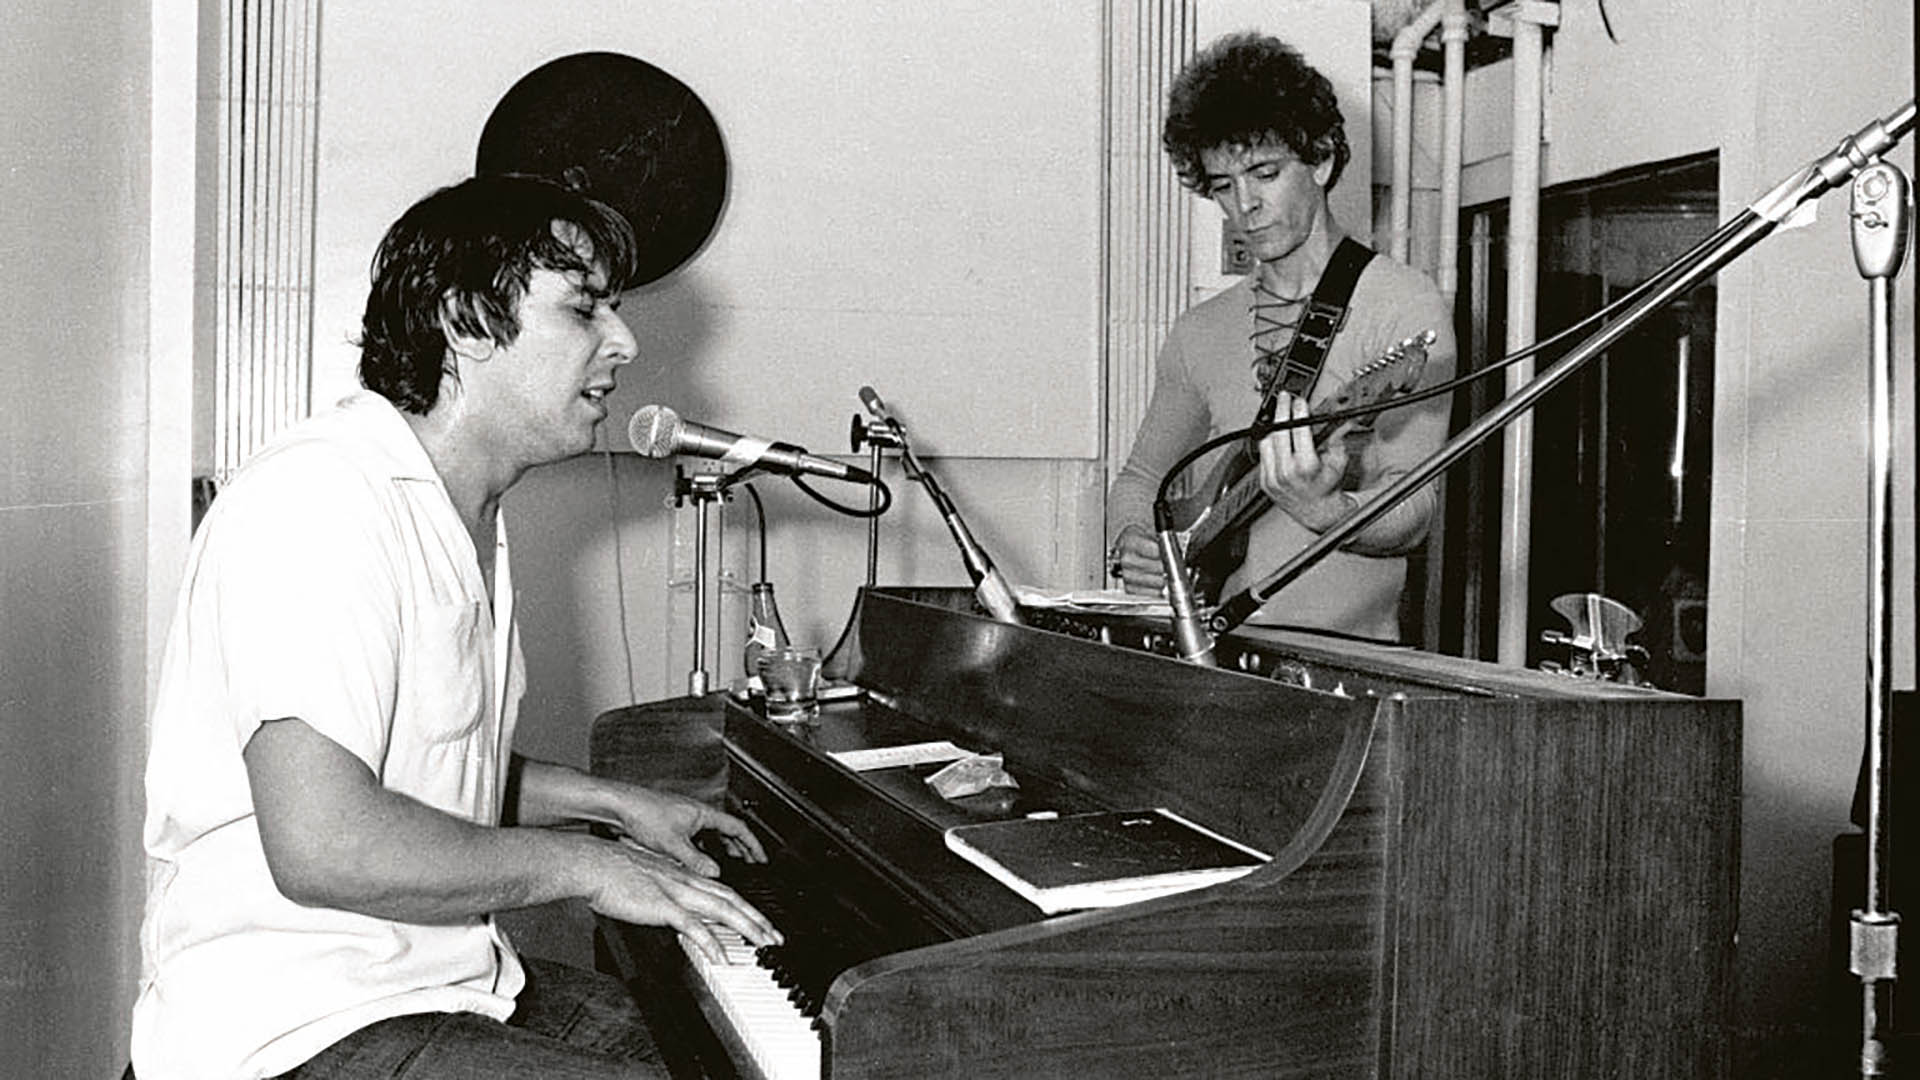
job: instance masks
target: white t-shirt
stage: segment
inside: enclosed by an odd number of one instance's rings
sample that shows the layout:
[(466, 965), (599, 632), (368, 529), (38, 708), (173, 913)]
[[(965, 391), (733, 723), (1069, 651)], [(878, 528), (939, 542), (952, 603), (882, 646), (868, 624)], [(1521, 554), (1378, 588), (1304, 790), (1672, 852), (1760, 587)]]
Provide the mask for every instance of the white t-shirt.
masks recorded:
[(261, 722), (294, 716), (362, 759), (386, 787), (472, 822), (498, 824), (524, 674), (512, 613), (512, 586), (502, 526), (496, 556), (496, 603), (491, 610), (474, 547), (428, 457), (401, 414), (378, 394), (362, 393), (293, 429), (256, 457), (215, 500), (194, 541), (168, 643), (151, 730), (144, 843), (150, 858), (141, 986), (133, 1017), (132, 1058), (142, 1080), (265, 1077), (291, 1069), (350, 1032), (391, 1016), (464, 1010), (506, 1019), (525, 978), (512, 948), (489, 918), (441, 926), (416, 925), (292, 903), (275, 889), (262, 853), (242, 751)]

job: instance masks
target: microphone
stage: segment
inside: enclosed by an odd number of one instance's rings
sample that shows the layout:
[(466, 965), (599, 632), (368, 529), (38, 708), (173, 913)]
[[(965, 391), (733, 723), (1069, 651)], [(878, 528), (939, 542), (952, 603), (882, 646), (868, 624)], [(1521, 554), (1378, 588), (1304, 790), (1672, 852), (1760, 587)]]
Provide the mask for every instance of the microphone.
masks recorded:
[(858, 390), (858, 395), (863, 404), (874, 417), (891, 428), (898, 429), (899, 425), (875, 390), (870, 386), (864, 385)]
[(866, 409), (893, 432), (900, 442), (902, 464), (912, 479), (919, 482), (933, 500), (936, 510), (959, 548), (964, 566), (975, 587), (975, 594), (984, 609), (997, 621), (1020, 625), (1017, 600), (1011, 588), (984, 549), (973, 536), (960, 516), (957, 507), (935, 480), (920, 464), (907, 444), (900, 424), (891, 414), (883, 401), (871, 386), (861, 386), (858, 395)]
[(797, 446), (733, 433), (682, 419), (674, 410), (662, 405), (644, 405), (632, 415), (627, 428), (631, 446), (643, 456), (656, 459), (681, 454), (714, 459), (745, 468), (755, 467), (789, 475), (815, 475), (859, 483), (873, 483), (874, 475), (863, 469), (814, 455)]
[(1215, 641), (1203, 626), (1199, 607), (1175, 532), (1170, 508), (1164, 500), (1155, 500), (1154, 509), (1156, 539), (1166, 579), (1169, 603), (1172, 610), (1172, 626), (1182, 658), (1199, 666), (1218, 667), (1214, 651)]

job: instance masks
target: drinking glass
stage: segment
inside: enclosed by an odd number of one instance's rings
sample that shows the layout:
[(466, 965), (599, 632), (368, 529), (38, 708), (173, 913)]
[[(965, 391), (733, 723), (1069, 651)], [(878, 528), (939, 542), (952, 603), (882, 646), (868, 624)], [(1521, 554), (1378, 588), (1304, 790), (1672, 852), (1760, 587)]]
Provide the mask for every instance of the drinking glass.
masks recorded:
[(818, 648), (787, 645), (770, 648), (763, 652), (760, 659), (760, 675), (765, 687), (766, 711), (768, 719), (780, 722), (799, 722), (814, 719), (818, 712), (817, 694), (820, 674), (821, 658)]

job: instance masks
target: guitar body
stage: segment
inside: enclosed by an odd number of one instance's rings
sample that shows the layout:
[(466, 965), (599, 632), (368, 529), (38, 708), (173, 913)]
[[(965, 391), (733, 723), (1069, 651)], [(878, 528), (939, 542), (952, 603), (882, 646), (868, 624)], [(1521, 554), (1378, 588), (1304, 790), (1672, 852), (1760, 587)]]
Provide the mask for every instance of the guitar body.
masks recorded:
[[(1224, 584), (1245, 560), (1251, 524), (1273, 505), (1259, 485), (1257, 440), (1249, 438), (1233, 445), (1196, 494), (1175, 510), (1175, 521), (1182, 524), (1187, 567), (1197, 596), (1207, 605), (1217, 603)], [(1328, 436), (1345, 421), (1323, 417), (1379, 403), (1405, 394), (1416, 386), (1435, 335), (1431, 330), (1403, 340), (1360, 369), (1337, 392), (1316, 406), (1321, 414), (1312, 421), (1315, 448), (1323, 447)], [(1350, 437), (1361, 437), (1372, 430), (1373, 414), (1353, 419)]]
[[(1243, 564), (1247, 553), (1252, 519), (1258, 516), (1258, 509), (1247, 515), (1242, 527), (1222, 529), (1211, 543), (1194, 545), (1189, 531), (1187, 546), (1187, 566), (1196, 595), (1206, 604), (1216, 604), (1227, 579)], [(1201, 523), (1201, 516), (1217, 505), (1238, 485), (1250, 483), (1257, 487), (1259, 458), (1255, 442), (1250, 439), (1235, 443), (1216, 465), (1203, 487), (1183, 504), (1184, 514), (1176, 511), (1176, 519), (1189, 522), (1183, 528), (1190, 530)]]

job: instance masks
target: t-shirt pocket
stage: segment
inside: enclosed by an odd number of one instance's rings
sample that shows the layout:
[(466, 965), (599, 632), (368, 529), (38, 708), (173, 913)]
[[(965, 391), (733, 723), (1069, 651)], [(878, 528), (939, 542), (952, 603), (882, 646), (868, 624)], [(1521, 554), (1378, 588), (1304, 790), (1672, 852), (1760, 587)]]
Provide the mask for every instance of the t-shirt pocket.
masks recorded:
[(491, 634), (482, 604), (476, 600), (426, 604), (417, 609), (417, 624), (406, 638), (407, 659), (401, 671), (403, 712), (396, 718), (395, 741), (426, 745), (454, 743), (471, 737), (485, 719), (487, 708), (487, 673)]

